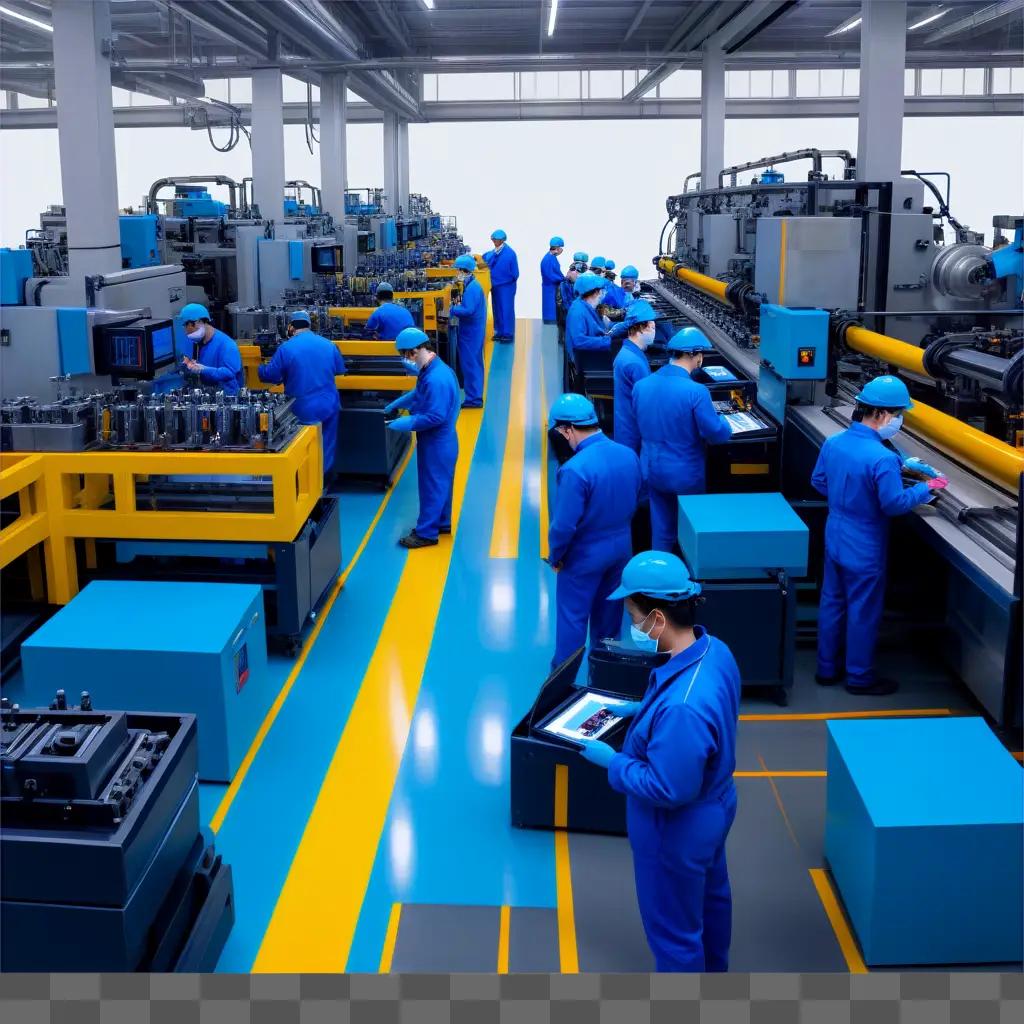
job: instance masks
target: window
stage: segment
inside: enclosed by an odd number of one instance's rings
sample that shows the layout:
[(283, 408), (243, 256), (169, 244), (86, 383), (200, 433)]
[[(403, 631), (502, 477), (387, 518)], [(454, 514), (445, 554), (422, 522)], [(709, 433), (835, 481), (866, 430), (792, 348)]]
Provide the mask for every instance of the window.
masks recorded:
[[(211, 99), (216, 99), (225, 102), (229, 102), (228, 91), (228, 79), (204, 79), (203, 82), (205, 96)], [(284, 80), (286, 84), (289, 80), (286, 76)]]
[(931, 96), (941, 94), (942, 84), (942, 70), (933, 68), (923, 68), (920, 74), (920, 94)]
[(1012, 70), (1010, 91), (1014, 93), (1024, 93), (1024, 68), (1015, 66)]
[(750, 72), (746, 69), (736, 71), (726, 71), (725, 80), (725, 94), (727, 98), (748, 98), (751, 94), (751, 85)]
[(623, 75), (621, 70), (593, 70), (588, 73), (589, 81), (589, 98), (594, 99), (621, 99), (623, 92)]
[(964, 95), (983, 95), (985, 87), (985, 77), (983, 68), (967, 68), (964, 72), (965, 77), (964, 90)]
[(915, 95), (915, 69), (905, 68), (904, 91), (905, 96), (911, 96)]
[(550, 100), (558, 98), (558, 72), (522, 72), (520, 81), (521, 99), (526, 100)]
[(437, 76), (437, 97), (439, 101), (506, 100), (514, 100), (514, 77), (512, 73), (467, 73), (465, 74), (441, 74)]
[(581, 99), (581, 83), (582, 73), (578, 71), (564, 71), (558, 73), (558, 93), (559, 99)]
[(661, 98), (699, 98), (701, 89), (700, 70), (677, 70), (664, 80), (659, 87), (658, 93)]
[(797, 69), (796, 95), (799, 97), (815, 97), (819, 95), (819, 72), (815, 69)]
[(964, 69), (960, 68), (947, 68), (941, 70), (941, 94), (945, 96), (962, 96), (964, 92)]
[(772, 95), (775, 97), (787, 97), (790, 95), (789, 86), (789, 73), (785, 70), (774, 70), (772, 73)]
[(229, 103), (236, 104), (251, 103), (252, 99), (252, 85), (251, 78), (233, 78), (228, 80)]
[(424, 74), (422, 79), (423, 95), (423, 101), (432, 102), (437, 100), (438, 85), (437, 84), (437, 75), (433, 74)]
[(860, 73), (859, 69), (853, 68), (843, 69), (843, 95), (857, 97), (860, 92)]
[(133, 102), (133, 95), (131, 91), (116, 87), (112, 87), (112, 103), (115, 108), (119, 108), (130, 107)]
[(18, 105), (19, 109), (31, 109), (44, 108), (49, 106), (49, 102), (46, 98), (31, 96), (19, 92), (18, 97)]
[(749, 73), (749, 95), (753, 98), (770, 98), (773, 94), (773, 72), (769, 70), (751, 70)]
[(820, 72), (820, 84), (819, 95), (823, 97), (831, 97), (843, 95), (843, 69), (822, 69)]

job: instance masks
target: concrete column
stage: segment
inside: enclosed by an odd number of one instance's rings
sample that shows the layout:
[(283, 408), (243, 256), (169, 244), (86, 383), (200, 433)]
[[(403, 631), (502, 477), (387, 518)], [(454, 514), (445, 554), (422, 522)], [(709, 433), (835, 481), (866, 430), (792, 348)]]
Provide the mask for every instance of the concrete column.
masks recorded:
[(253, 200), (259, 206), (262, 217), (280, 222), (283, 216), (284, 187), (285, 177), (282, 84), (282, 73), (279, 67), (254, 68), (252, 79), (252, 148)]
[(118, 200), (110, 63), (102, 51), (111, 37), (109, 2), (84, 3), (73, 0), (54, 0), (52, 13), (54, 30), (53, 41), (57, 102), (57, 117), (63, 199), (67, 215), (70, 276), (81, 281), (85, 276), (115, 272), (122, 268), (119, 237)]
[(401, 119), (398, 123), (398, 166), (399, 188), (399, 204), (406, 213), (409, 209), (410, 173), (409, 142), (409, 122)]
[(320, 95), (320, 159), (322, 199), (325, 211), (331, 213), (338, 221), (344, 217), (344, 194), (347, 188), (347, 74), (323, 74), (321, 78)]
[(857, 160), (857, 176), (859, 180), (894, 181), (900, 178), (902, 150), (902, 126), (904, 106), (904, 72), (906, 53), (906, 29), (907, 23), (906, 0), (888, 0), (884, 4), (872, 0), (863, 0), (860, 32), (860, 91)]
[(400, 203), (401, 185), (399, 168), (400, 156), (400, 143), (397, 114), (385, 112), (383, 116), (383, 185), (387, 202), (387, 212), (392, 215), (396, 215)]
[(704, 50), (702, 55), (701, 82), (701, 188), (717, 188), (719, 174), (724, 166), (725, 98), (725, 76), (724, 53), (721, 49), (713, 48)]

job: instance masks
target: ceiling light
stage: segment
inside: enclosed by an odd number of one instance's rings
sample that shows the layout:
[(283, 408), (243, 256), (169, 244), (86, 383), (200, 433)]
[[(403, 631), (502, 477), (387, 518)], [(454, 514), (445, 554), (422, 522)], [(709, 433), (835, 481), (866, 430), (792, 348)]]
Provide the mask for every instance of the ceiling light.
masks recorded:
[(907, 31), (913, 31), (931, 23), (949, 13), (949, 8), (945, 8), (932, 13), (921, 20), (909, 26)]
[(551, 0), (548, 24), (547, 29), (547, 36), (550, 37), (553, 35), (555, 27), (558, 9), (558, 0)]
[(826, 38), (845, 33), (855, 28), (861, 24), (862, 17), (859, 15), (846, 20), (834, 29), (826, 34)]
[(433, 10), (435, 5), (433, 0), (422, 0), (425, 7), (429, 10)]
[(18, 11), (8, 8), (4, 6), (0, 6), (0, 13), (38, 28), (51, 33), (54, 31), (52, 25), (26, 15)]

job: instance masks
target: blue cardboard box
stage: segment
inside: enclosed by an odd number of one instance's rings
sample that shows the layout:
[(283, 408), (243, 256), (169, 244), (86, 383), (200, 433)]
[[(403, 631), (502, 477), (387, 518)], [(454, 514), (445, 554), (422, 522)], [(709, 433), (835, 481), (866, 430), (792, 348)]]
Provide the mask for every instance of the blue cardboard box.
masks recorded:
[(733, 494), (729, 493), (679, 496), (678, 537), (680, 547), (694, 577), (700, 579), (759, 579), (776, 570), (785, 570), (792, 578), (807, 574), (808, 528), (780, 493)]
[(868, 965), (954, 964), (1018, 962), (1022, 959), (1024, 852), (1024, 772), (980, 717), (888, 720), (829, 721), (828, 732), (825, 856)]
[(23, 680), (5, 688), (5, 695), (24, 706), (49, 705), (58, 687), (67, 691), (69, 702), (77, 703), (79, 692), (89, 690), (97, 709), (192, 713), (197, 716), (200, 779), (230, 782), (277, 693), (268, 669), (262, 592), (259, 585), (179, 582), (93, 581), (22, 644)]

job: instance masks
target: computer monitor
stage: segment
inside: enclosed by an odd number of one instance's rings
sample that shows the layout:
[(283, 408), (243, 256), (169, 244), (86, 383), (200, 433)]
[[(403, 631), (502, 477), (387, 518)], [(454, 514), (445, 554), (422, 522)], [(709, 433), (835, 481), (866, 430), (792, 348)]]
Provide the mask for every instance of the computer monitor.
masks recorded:
[(159, 320), (139, 320), (129, 324), (98, 324), (93, 331), (94, 360), (97, 374), (127, 379), (152, 379), (156, 371), (175, 362), (174, 334), (172, 320), (163, 319)]

